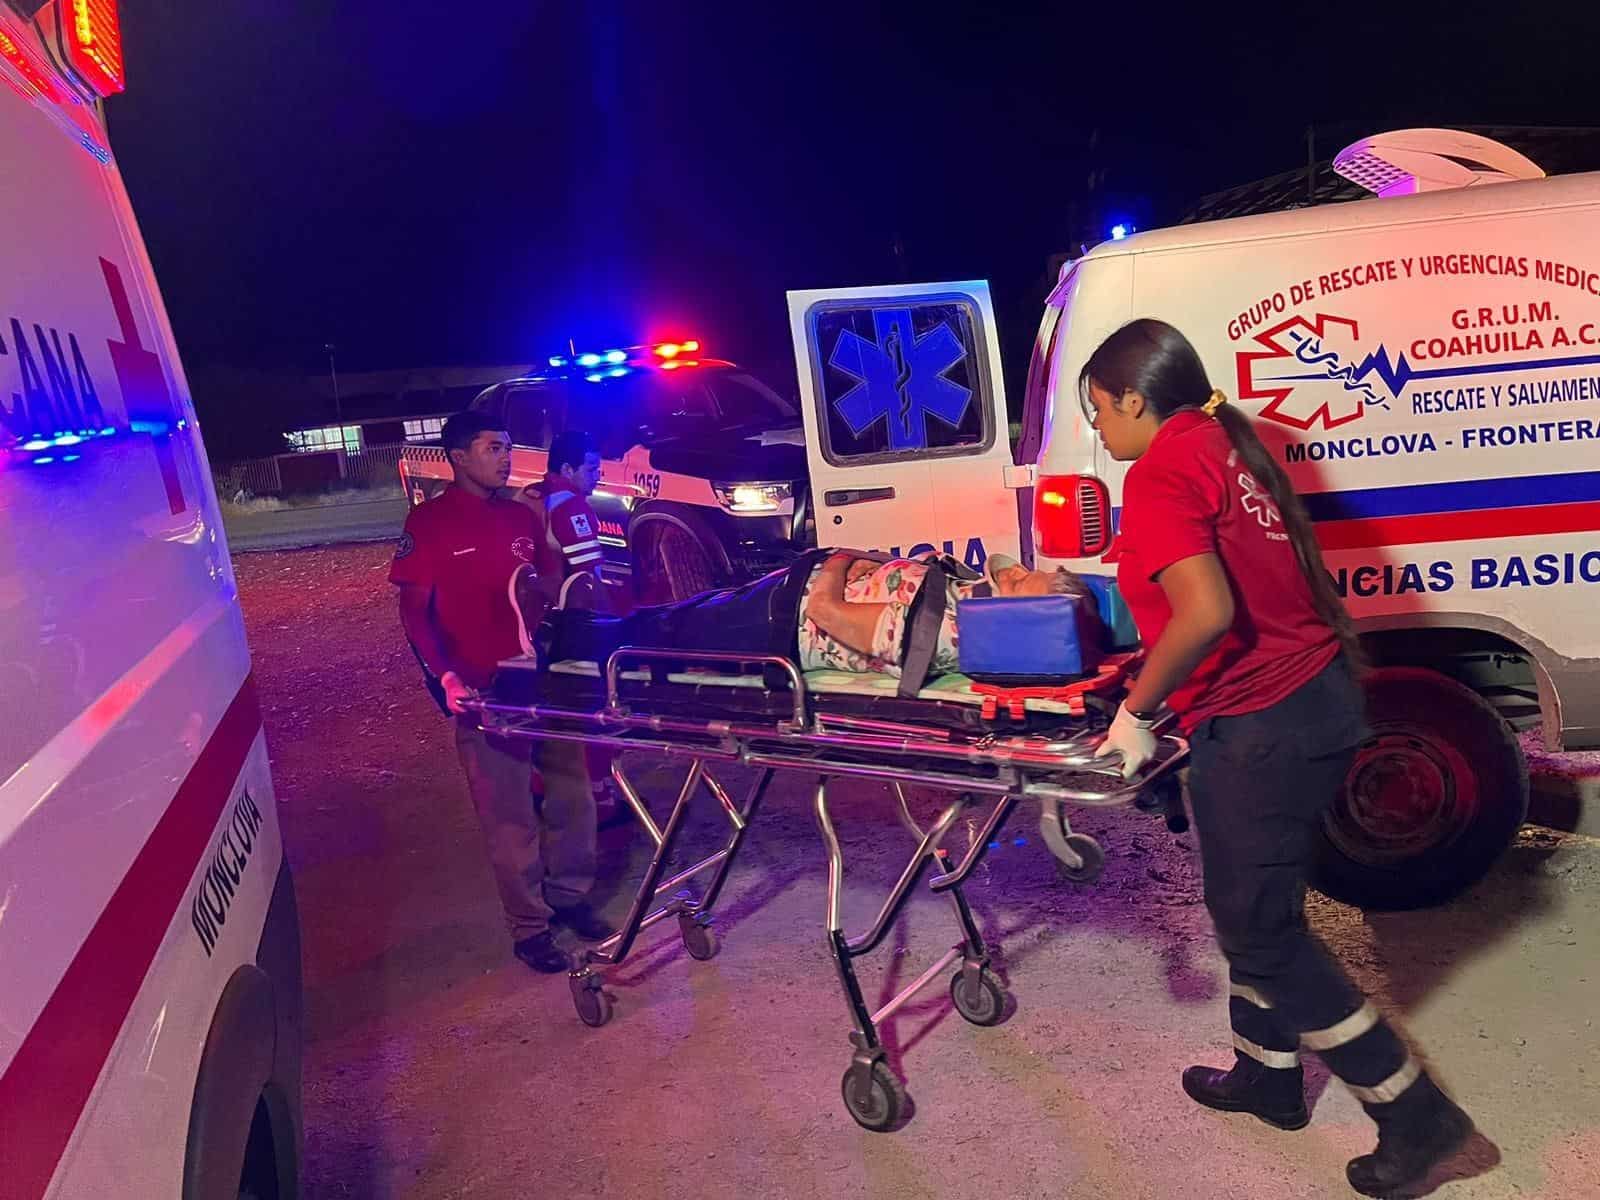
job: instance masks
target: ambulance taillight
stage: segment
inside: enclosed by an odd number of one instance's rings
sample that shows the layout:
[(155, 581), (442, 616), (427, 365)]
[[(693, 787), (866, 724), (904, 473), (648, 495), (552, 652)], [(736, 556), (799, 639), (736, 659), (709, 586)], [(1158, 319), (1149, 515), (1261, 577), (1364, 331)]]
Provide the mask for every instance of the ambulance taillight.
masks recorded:
[(1050, 558), (1075, 559), (1101, 555), (1109, 548), (1111, 537), (1110, 497), (1105, 484), (1091, 475), (1042, 476), (1035, 486), (1034, 525), (1039, 553)]
[(126, 86), (120, 22), (116, 0), (62, 0), (61, 27), (63, 47), (69, 64), (76, 75), (99, 96), (107, 97), (124, 91)]

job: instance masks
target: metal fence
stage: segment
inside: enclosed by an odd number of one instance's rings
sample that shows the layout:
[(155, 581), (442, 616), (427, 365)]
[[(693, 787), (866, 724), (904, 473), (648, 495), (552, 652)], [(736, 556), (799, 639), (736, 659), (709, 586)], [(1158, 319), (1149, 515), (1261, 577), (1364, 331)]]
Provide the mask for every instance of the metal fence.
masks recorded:
[(399, 486), (398, 463), (403, 454), (424, 449), (401, 443), (370, 447), (354, 453), (337, 450), (307, 453), (296, 452), (220, 465), (214, 471), (218, 494), (224, 501), (259, 496), (280, 496), (342, 490), (371, 489)]

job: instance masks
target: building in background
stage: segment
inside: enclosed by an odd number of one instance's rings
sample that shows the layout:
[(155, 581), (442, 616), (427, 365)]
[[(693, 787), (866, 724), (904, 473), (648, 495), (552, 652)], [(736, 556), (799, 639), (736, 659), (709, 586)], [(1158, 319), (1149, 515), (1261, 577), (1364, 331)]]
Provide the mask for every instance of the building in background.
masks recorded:
[(496, 366), (416, 368), (312, 377), (232, 371), (199, 372), (193, 382), (209, 435), (213, 421), (239, 432), (237, 437), (219, 441), (229, 449), (214, 455), (213, 468), (224, 500), (344, 489), (397, 486), (396, 465), (403, 447), (438, 440), (445, 418), (463, 409), (487, 386), (527, 373), (528, 363)]
[(298, 419), (286, 432), (290, 451), (301, 452), (340, 450), (353, 454), (377, 446), (425, 443), (438, 439), (445, 418), (465, 408), (480, 391), (491, 385), (526, 373), (531, 368), (525, 364), (504, 366), (420, 368), (339, 375), (337, 385), (331, 376), (316, 376), (306, 380)]

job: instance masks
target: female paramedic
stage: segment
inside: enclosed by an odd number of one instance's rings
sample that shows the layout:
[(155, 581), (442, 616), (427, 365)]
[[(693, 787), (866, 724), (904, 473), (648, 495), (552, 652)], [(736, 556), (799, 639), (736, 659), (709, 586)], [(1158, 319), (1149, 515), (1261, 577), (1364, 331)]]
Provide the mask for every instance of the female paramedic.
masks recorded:
[(1119, 536), (1112, 550), (1121, 589), (1148, 650), (1145, 665), (1112, 725), (1102, 753), (1120, 752), (1127, 773), (1148, 759), (1156, 745), (1151, 727), (1164, 704), (1175, 711), (1192, 745), (1190, 791), (1204, 868), (1205, 899), (1230, 970), (1230, 1014), (1237, 1060), (1229, 1070), (1189, 1067), (1181, 1081), (1190, 1098), (1213, 1109), (1249, 1113), (1284, 1130), (1309, 1124), (1298, 1047), (1317, 1051), (1378, 1123), (1377, 1149), (1348, 1163), (1348, 1181), (1360, 1193), (1378, 1197), (1421, 1178), (1467, 1139), (1472, 1123), (1436, 1086), (1305, 925), (1303, 895), (1319, 822), (1366, 734), (1353, 628), (1326, 572), (1304, 508), (1246, 417), (1211, 386), (1196, 351), (1176, 328), (1147, 318), (1130, 323), (1106, 339), (1088, 360), (1078, 381), (1085, 409), (1111, 457), (1129, 462)]

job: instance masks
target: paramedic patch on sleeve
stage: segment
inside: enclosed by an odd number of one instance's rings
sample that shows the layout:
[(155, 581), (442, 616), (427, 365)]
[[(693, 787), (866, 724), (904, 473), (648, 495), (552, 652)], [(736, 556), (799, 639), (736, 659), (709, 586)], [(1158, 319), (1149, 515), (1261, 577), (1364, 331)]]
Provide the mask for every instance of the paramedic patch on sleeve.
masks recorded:
[(394, 557), (397, 562), (411, 555), (415, 547), (413, 536), (408, 532), (403, 532), (396, 545)]
[(587, 515), (582, 513), (572, 515), (571, 522), (575, 534), (581, 537), (593, 537), (591, 526)]

